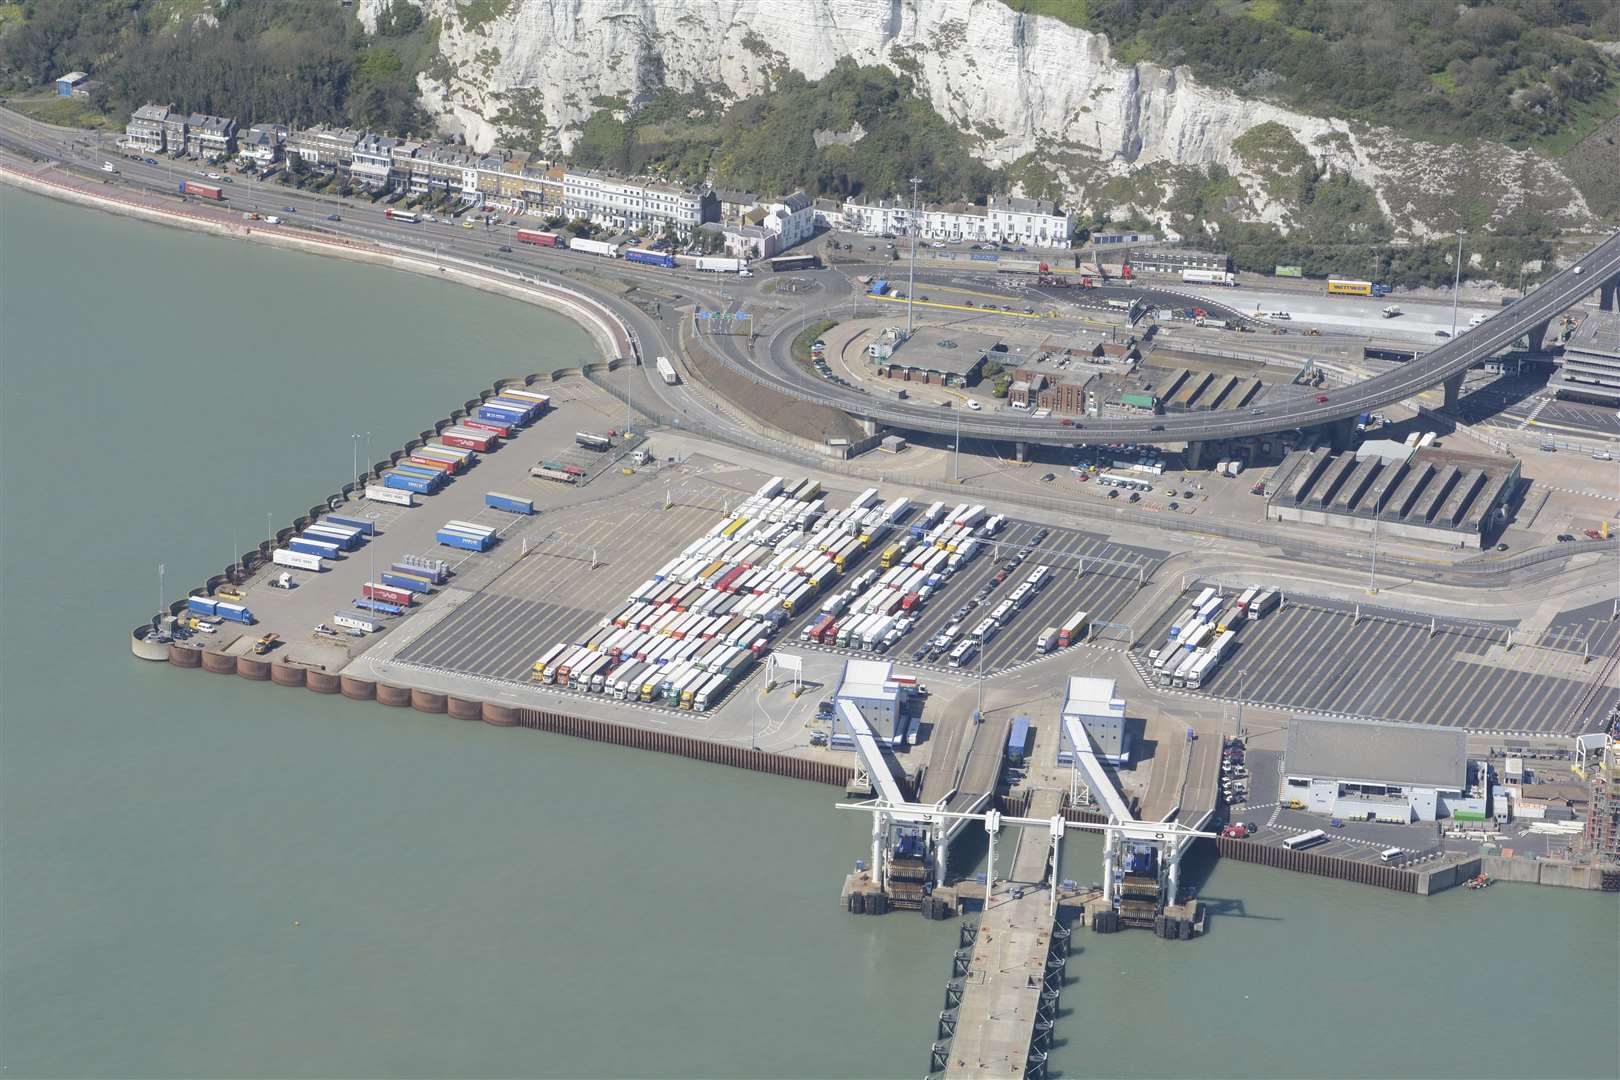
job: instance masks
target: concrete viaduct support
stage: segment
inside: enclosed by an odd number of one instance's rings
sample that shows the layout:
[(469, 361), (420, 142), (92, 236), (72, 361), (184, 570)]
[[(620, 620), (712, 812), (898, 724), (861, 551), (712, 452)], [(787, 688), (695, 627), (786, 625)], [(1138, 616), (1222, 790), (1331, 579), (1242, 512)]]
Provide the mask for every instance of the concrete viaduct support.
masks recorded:
[(1346, 418), (1334, 422), (1329, 426), (1328, 433), (1331, 440), (1331, 446), (1336, 451), (1346, 451), (1352, 449), (1355, 437), (1355, 418)]
[(1609, 312), (1620, 311), (1620, 296), (1616, 296), (1620, 289), (1620, 275), (1600, 284), (1599, 291), (1601, 311)]
[(1186, 454), (1187, 468), (1196, 469), (1201, 466), (1204, 444), (1200, 442), (1191, 442), (1187, 445)]
[(1540, 352), (1545, 349), (1547, 336), (1551, 326), (1551, 319), (1540, 322), (1528, 330), (1528, 349), (1532, 352)]
[(1454, 409), (1458, 404), (1466, 372), (1459, 372), (1454, 375), (1445, 379), (1443, 383), (1443, 408), (1449, 410)]
[(1014, 456), (1016, 461), (1022, 463), (1028, 461), (1029, 443), (1021, 441), (1014, 444)]

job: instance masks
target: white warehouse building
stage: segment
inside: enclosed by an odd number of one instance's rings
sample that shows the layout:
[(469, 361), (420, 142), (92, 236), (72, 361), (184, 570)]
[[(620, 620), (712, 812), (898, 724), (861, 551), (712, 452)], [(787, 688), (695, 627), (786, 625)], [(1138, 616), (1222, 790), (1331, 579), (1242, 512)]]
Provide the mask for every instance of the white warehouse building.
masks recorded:
[[(1060, 720), (1078, 719), (1088, 734), (1100, 759), (1118, 765), (1130, 761), (1131, 735), (1126, 723), (1124, 699), (1118, 696), (1115, 679), (1073, 676), (1069, 678)], [(1057, 762), (1061, 765), (1073, 764), (1073, 748), (1069, 742), (1066, 724), (1060, 723)]]
[(1447, 817), (1483, 818), (1483, 801), (1469, 797), (1466, 733), (1460, 729), (1391, 722), (1296, 717), (1289, 721), (1280, 802), (1284, 806), (1343, 819), (1370, 820), (1404, 824)]

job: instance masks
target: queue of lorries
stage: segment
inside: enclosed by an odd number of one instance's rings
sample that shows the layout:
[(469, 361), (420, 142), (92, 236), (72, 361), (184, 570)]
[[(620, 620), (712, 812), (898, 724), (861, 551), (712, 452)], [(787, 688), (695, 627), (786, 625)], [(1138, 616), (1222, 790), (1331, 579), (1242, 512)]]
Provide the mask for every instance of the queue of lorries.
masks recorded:
[[(989, 514), (984, 506), (961, 504), (949, 510), (942, 501), (931, 505), (881, 552), (878, 567), (868, 569), (822, 603), (820, 615), (800, 633), (802, 638), (814, 644), (883, 653), (901, 641), (914, 627), (922, 609), (950, 577), (979, 553), (983, 540), (1000, 531), (1005, 518)], [(891, 514), (890, 524), (898, 526), (900, 515)], [(907, 500), (899, 499), (892, 506), (906, 507)]]
[(1210, 679), (1235, 646), (1238, 633), (1246, 622), (1257, 621), (1279, 606), (1280, 594), (1274, 589), (1251, 587), (1233, 599), (1224, 597), (1214, 587), (1205, 587), (1171, 623), (1165, 645), (1148, 653), (1158, 686), (1198, 689)]
[[(810, 610), (822, 594), (899, 529), (914, 508), (906, 497), (883, 502), (876, 487), (861, 492), (842, 510), (828, 510), (819, 482), (807, 479), (791, 484), (779, 477), (771, 479), (702, 537), (692, 542), (630, 594), (624, 607), (577, 640), (554, 645), (533, 664), (532, 679), (571, 690), (700, 711), (715, 707), (764, 652), (788, 619)], [(860, 617), (876, 625), (902, 611), (909, 596), (914, 608), (927, 580), (899, 558), (923, 536), (952, 537), (952, 550), (940, 546), (940, 567), (961, 556), (974, 528), (967, 521), (984, 521), (984, 507), (958, 506), (948, 517), (943, 503), (932, 506), (906, 535), (910, 543), (882, 547), (887, 566), (869, 569), (829, 601), (814, 625), (831, 626), (856, 602), (872, 607)], [(871, 641), (892, 640), (893, 623)], [(893, 609), (883, 615), (875, 609), (879, 596)], [(902, 579), (917, 587), (899, 593)]]

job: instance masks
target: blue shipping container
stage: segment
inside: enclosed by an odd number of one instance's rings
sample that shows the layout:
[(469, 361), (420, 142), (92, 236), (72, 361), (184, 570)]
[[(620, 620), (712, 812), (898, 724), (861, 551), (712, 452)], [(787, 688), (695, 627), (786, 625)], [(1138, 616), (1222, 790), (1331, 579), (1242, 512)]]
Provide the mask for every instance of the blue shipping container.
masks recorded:
[(374, 522), (358, 519), (329, 515), (319, 520), (323, 523), (357, 529), (366, 536), (376, 536), (376, 528)]
[(443, 583), (446, 579), (442, 561), (435, 559), (421, 559), (426, 565), (417, 565), (410, 562), (395, 562), (391, 565), (393, 571), (404, 574), (420, 576), (435, 585)]
[(490, 492), (485, 495), (485, 505), (497, 509), (513, 513), (528, 515), (534, 512), (532, 499), (505, 495), (498, 493)]
[(391, 615), (398, 615), (405, 611), (403, 607), (378, 600), (363, 597), (354, 599), (352, 603), (355, 608), (363, 610), (368, 610)]
[(439, 544), (458, 549), (482, 552), (487, 551), (491, 544), (489, 537), (479, 537), (453, 532), (441, 531), (436, 534), (436, 539)]
[(1030, 730), (1030, 722), (1027, 716), (1020, 715), (1014, 718), (1008, 740), (1007, 747), (1007, 760), (1013, 764), (1021, 764), (1026, 757), (1028, 746)]
[(393, 473), (385, 475), (383, 486), (398, 490), (404, 490), (420, 494), (433, 494), (436, 488), (427, 481), (403, 475)]
[(431, 585), (425, 578), (406, 575), (390, 571), (383, 571), (380, 575), (382, 584), (397, 588), (405, 589), (414, 593), (427, 593), (431, 591)]
[(220, 617), (232, 621), (245, 624), (251, 624), (255, 622), (252, 612), (244, 606), (221, 601), (215, 605), (215, 614)]
[(196, 614), (209, 615), (216, 615), (216, 602), (205, 596), (189, 596), (187, 600), (187, 609)]
[(349, 533), (330, 528), (323, 528), (317, 525), (311, 525), (300, 535), (304, 538), (330, 542), (335, 544), (345, 551), (355, 550), (362, 544), (358, 533)]
[(293, 537), (287, 543), (288, 550), (334, 559), (338, 558), (341, 550), (337, 544), (318, 539), (301, 537)]

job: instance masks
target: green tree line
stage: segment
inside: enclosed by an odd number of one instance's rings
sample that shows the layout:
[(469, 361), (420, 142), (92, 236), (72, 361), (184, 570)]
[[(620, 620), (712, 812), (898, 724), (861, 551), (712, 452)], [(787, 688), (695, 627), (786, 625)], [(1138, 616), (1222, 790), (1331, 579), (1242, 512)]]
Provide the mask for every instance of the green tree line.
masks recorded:
[(376, 35), (366, 34), (351, 11), (335, 3), (287, 2), (221, 4), (214, 22), (173, 18), (173, 5), (152, 0), (24, 0), (21, 19), (0, 35), (0, 75), (13, 87), (43, 86), (65, 71), (83, 68), (103, 83), (101, 105), (110, 112), (125, 113), (147, 101), (175, 104), (183, 110), (230, 116), (245, 125), (262, 121), (305, 125), (324, 122), (371, 127), (402, 133), (427, 129), (429, 119), (416, 103), (415, 75), (433, 52), (436, 31), (412, 4), (395, 0), (380, 11)]

